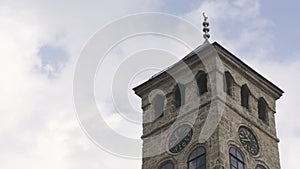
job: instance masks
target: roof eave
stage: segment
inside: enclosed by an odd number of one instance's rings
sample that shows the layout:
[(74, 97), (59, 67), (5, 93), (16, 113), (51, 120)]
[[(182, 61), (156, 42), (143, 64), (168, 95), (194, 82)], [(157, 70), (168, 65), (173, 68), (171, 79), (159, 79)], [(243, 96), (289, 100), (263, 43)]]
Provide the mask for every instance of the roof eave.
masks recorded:
[(276, 94), (277, 95), (276, 100), (280, 98), (284, 92), (284, 91), (271, 82), (246, 64), (241, 60), (237, 57), (222, 46), (219, 43), (215, 42), (212, 44), (216, 49), (216, 50), (224, 54), (237, 64), (249, 72), (256, 78), (261, 82), (265, 84), (268, 87), (273, 90)]

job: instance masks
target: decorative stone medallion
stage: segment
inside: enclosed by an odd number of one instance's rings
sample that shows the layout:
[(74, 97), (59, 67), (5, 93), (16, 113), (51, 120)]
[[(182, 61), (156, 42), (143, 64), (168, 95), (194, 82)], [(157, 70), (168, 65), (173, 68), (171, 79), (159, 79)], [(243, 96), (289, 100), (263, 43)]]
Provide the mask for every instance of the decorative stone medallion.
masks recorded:
[(176, 128), (171, 134), (169, 138), (168, 145), (169, 151), (172, 153), (178, 153), (184, 149), (190, 142), (192, 138), (193, 132), (193, 131), (191, 126), (187, 124), (183, 124)]

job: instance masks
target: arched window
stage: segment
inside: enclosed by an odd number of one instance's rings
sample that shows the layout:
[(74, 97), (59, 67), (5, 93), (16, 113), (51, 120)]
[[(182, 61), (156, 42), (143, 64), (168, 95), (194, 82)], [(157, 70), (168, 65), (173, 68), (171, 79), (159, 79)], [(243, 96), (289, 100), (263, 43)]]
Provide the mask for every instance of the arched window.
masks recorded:
[(259, 119), (263, 120), (265, 123), (267, 120), (267, 104), (265, 100), (263, 100), (265, 99), (261, 97), (260, 99), (259, 97), (258, 104), (258, 113)]
[(257, 164), (256, 169), (267, 169), (265, 167), (261, 165), (258, 165)]
[(163, 163), (162, 164), (159, 168), (160, 169), (174, 169), (174, 165), (172, 161), (167, 161)]
[(226, 71), (224, 75), (223, 83), (223, 87), (224, 91), (225, 92), (229, 95), (232, 95), (233, 87), (233, 78), (231, 74), (227, 71)]
[(185, 103), (185, 86), (181, 84), (177, 84), (179, 85), (176, 85), (175, 94), (175, 106), (178, 107), (179, 107)]
[(162, 94), (158, 94), (153, 98), (152, 102), (155, 113), (155, 119), (159, 118), (159, 117), (163, 116), (164, 107), (165, 103), (165, 98)]
[(245, 167), (244, 159), (241, 152), (236, 148), (232, 147), (231, 147), (229, 151), (230, 159), (230, 169), (244, 169)]
[(205, 169), (206, 167), (206, 151), (204, 147), (200, 146), (200, 147), (195, 148), (191, 153), (189, 156), (187, 164), (188, 165), (188, 169)]
[(247, 85), (245, 83), (243, 86), (242, 84), (241, 91), (241, 105), (246, 108), (249, 108), (249, 101), (250, 91)]
[(202, 71), (201, 70), (197, 76), (197, 82), (199, 93), (199, 95), (201, 95), (207, 92), (208, 91), (207, 88), (207, 74), (204, 72)]

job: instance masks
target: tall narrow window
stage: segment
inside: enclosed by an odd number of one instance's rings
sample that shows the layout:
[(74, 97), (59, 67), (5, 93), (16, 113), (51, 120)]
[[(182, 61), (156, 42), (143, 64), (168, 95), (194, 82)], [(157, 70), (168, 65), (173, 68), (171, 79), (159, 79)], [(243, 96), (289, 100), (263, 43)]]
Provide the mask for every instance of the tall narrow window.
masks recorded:
[(241, 105), (246, 108), (249, 108), (249, 103), (250, 91), (247, 85), (245, 83), (243, 86), (242, 84), (241, 91)]
[(233, 78), (231, 74), (227, 71), (226, 71), (224, 75), (223, 83), (224, 85), (223, 84), (224, 93), (225, 91), (228, 95), (232, 95), (233, 89)]
[(185, 86), (181, 84), (179, 84), (176, 86), (175, 93), (175, 106), (178, 107), (179, 107), (185, 103)]
[(199, 95), (201, 95), (207, 92), (208, 91), (207, 88), (207, 74), (205, 72), (201, 71), (200, 71), (197, 77), (197, 82), (199, 93)]
[(265, 167), (261, 165), (258, 165), (257, 164), (256, 169), (267, 169)]
[(159, 94), (157, 94), (153, 99), (153, 101), (152, 102), (155, 114), (155, 119), (159, 118), (159, 117), (163, 116), (164, 107), (165, 103), (165, 97), (163, 95)]
[(259, 119), (263, 120), (265, 123), (267, 120), (267, 104), (265, 100), (263, 100), (265, 99), (261, 97), (260, 99), (259, 97), (258, 104), (258, 115)]
[(188, 169), (205, 169), (206, 167), (206, 151), (204, 147), (200, 146), (200, 147), (195, 148), (191, 153), (189, 156), (187, 164), (188, 165)]
[(244, 169), (245, 167), (244, 159), (241, 152), (236, 148), (232, 147), (231, 147), (229, 151), (230, 159), (230, 169)]
[(174, 165), (172, 161), (167, 161), (163, 163), (162, 164), (159, 168), (160, 169), (174, 169)]

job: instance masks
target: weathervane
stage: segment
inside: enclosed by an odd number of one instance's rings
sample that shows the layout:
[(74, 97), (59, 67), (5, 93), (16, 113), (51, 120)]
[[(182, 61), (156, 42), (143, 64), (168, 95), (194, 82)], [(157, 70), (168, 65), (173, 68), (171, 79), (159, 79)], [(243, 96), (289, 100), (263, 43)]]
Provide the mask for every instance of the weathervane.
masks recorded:
[(209, 27), (209, 22), (207, 21), (208, 17), (204, 15), (206, 14), (203, 12), (204, 21), (203, 24), (204, 27), (203, 30), (204, 33), (203, 36), (206, 41), (208, 41), (209, 37), (210, 39), (210, 34), (207, 32), (209, 32), (209, 28), (208, 25)]

